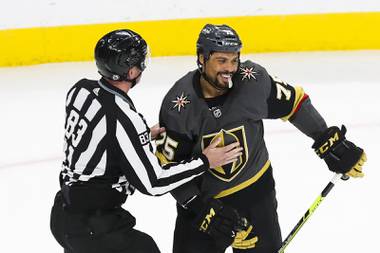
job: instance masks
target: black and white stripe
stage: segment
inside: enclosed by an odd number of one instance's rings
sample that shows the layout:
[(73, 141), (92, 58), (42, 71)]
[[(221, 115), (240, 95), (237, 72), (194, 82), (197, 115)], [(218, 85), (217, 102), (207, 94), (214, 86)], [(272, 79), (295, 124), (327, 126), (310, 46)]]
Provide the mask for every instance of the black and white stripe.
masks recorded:
[(64, 146), (65, 158), (61, 172), (64, 183), (69, 186), (77, 183), (100, 184), (106, 184), (120, 192), (131, 194), (135, 188), (146, 194), (155, 195), (161, 195), (189, 181), (206, 170), (207, 162), (204, 157), (191, 160), (176, 164), (172, 164), (164, 169), (160, 166), (157, 157), (153, 154), (154, 150), (150, 142), (150, 131), (143, 116), (137, 112), (131, 100), (126, 94), (109, 84), (104, 79), (98, 82), (82, 79), (68, 93), (66, 101), (66, 113)]

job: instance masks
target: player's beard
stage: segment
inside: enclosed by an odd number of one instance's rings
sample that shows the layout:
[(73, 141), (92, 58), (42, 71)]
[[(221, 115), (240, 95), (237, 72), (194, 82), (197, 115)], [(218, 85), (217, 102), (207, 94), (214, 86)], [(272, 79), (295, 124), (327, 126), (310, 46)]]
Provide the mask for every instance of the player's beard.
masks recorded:
[(218, 79), (219, 76), (222, 80), (223, 79), (225, 78), (221, 75), (230, 75), (230, 79), (232, 79), (232, 76), (237, 72), (217, 72), (217, 73), (214, 78), (212, 78), (208, 75), (205, 72), (206, 79), (208, 82), (212, 82), (211, 85), (215, 88), (219, 90), (228, 90), (229, 88), (229, 81), (227, 80), (224, 82), (220, 82)]

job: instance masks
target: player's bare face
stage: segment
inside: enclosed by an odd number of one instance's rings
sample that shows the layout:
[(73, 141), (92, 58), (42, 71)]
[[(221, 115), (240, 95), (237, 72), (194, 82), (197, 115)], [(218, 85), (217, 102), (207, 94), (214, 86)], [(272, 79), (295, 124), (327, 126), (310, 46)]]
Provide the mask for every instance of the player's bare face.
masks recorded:
[(239, 54), (232, 52), (216, 52), (211, 54), (206, 64), (205, 73), (208, 77), (211, 80), (217, 85), (222, 88), (228, 88), (230, 82), (233, 74), (237, 71), (239, 60)]

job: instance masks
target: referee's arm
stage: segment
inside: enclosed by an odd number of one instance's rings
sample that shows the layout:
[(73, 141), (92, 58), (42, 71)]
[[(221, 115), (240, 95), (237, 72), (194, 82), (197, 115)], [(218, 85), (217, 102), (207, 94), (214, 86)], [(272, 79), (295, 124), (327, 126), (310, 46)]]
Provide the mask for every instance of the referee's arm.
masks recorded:
[(187, 182), (188, 182), (208, 169), (209, 165), (207, 158), (202, 154), (197, 158), (177, 163), (171, 163), (161, 168), (158, 159), (154, 154), (148, 135), (148, 128), (141, 117), (136, 117), (136, 113), (129, 111), (128, 115), (117, 121), (116, 128), (116, 139), (121, 151), (121, 156), (122, 168), (132, 185), (136, 187), (141, 193), (152, 195), (161, 195), (170, 191)]

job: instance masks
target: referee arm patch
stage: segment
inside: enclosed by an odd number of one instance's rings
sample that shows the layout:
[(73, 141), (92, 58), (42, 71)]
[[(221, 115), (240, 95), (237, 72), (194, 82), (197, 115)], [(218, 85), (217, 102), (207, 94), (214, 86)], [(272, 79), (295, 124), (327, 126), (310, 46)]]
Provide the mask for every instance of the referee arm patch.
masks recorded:
[(150, 132), (146, 131), (142, 133), (141, 132), (138, 136), (141, 144), (143, 146), (149, 143), (150, 143), (150, 138), (149, 133)]

